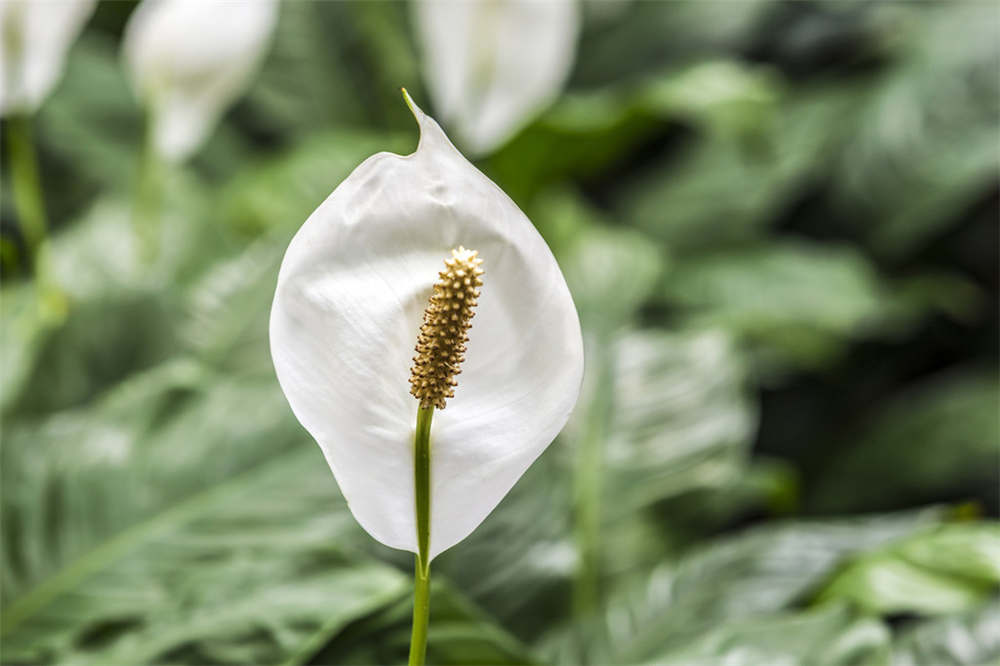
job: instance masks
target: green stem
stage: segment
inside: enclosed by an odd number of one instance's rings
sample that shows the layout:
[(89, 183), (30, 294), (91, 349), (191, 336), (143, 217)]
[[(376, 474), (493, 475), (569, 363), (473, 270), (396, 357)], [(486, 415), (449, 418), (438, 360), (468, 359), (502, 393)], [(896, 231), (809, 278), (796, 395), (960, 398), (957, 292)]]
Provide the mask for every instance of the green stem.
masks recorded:
[(573, 605), (574, 614), (582, 627), (583, 620), (591, 615), (599, 604), (600, 596), (601, 548), (601, 502), (603, 489), (604, 439), (610, 416), (612, 400), (610, 384), (612, 380), (611, 360), (607, 344), (597, 340), (587, 357), (593, 358), (597, 374), (594, 391), (588, 412), (586, 428), (580, 444), (576, 465), (574, 482), (575, 508), (575, 527), (579, 561), (579, 566), (574, 584)]
[(409, 661), (409, 666), (422, 666), (425, 662), (429, 613), (429, 593), (430, 589), (429, 566), (425, 568), (418, 555), (415, 565), (413, 622), (412, 627)]
[(429, 549), (430, 527), (430, 460), (431, 454), (430, 431), (433, 413), (433, 407), (426, 408), (418, 407), (416, 430), (414, 441), (414, 463), (415, 505), (418, 551), (415, 560), (414, 595), (413, 621), (409, 659), (409, 666), (422, 666), (425, 662), (429, 613), (430, 572)]
[(8, 143), (12, 175), (12, 182), (15, 207), (30, 263), (35, 266), (38, 250), (46, 238), (47, 228), (46, 214), (39, 173), (38, 162), (32, 135), (32, 119), (26, 115), (13, 115), (5, 121), (5, 138)]
[(132, 217), (136, 237), (141, 245), (141, 255), (147, 263), (152, 263), (158, 253), (158, 244), (160, 221), (160, 211), (162, 196), (163, 167), (156, 152), (151, 120), (149, 118), (139, 163), (138, 178)]

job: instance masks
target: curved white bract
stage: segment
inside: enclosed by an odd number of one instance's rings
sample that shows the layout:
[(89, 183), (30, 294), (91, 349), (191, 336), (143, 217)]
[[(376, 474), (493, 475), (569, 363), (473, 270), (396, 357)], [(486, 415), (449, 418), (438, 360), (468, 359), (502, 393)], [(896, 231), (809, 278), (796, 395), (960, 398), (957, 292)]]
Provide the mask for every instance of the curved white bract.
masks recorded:
[(418, 402), (409, 393), (410, 370), (423, 310), (446, 257), (458, 246), (478, 250), (485, 276), (458, 385), (445, 410), (435, 410), (431, 435), (431, 558), (464, 538), (485, 518), (563, 427), (578, 395), (583, 369), (583, 349), (578, 317), (564, 279), (547, 245), (519, 208), (456, 150), (436, 122), (410, 103), (422, 133), (416, 153), (406, 156), (380, 152), (362, 163), (307, 220), (291, 242), (281, 267), (270, 320), (271, 351), (278, 378), (296, 416), (320, 445), (356, 519), (374, 538), (393, 548), (417, 551), (414, 503), (413, 439)]
[(579, 11), (576, 0), (416, 0), (413, 4), (415, 24), (422, 52), (424, 75), (437, 109), (446, 125), (458, 135), (462, 146), (477, 154), (487, 153), (508, 139), (558, 95), (573, 65), (580, 23)]
[(123, 52), (135, 91), (150, 110), (154, 143), (158, 154), (170, 161), (182, 161), (194, 153), (207, 138), (226, 109), (245, 91), (264, 56), (277, 20), (278, 0), (258, 0), (228, 3), (215, 0), (144, 0), (131, 16), (124, 33)]
[(29, 113), (36, 110), (53, 89), (63, 72), (67, 53), (96, 6), (96, 0), (62, 0), (58, 1), (24, 0), (0, 0), (0, 115), (6, 116), (12, 113)]

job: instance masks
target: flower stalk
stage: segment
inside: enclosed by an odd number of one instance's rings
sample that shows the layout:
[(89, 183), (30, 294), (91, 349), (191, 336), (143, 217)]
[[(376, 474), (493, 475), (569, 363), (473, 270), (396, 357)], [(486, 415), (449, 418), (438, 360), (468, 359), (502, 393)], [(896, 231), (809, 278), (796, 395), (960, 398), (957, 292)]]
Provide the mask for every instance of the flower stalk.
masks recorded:
[(595, 362), (597, 377), (587, 417), (585, 432), (582, 438), (574, 475), (575, 515), (575, 527), (579, 564), (573, 590), (573, 613), (581, 625), (598, 607), (601, 594), (600, 583), (602, 564), (601, 559), (601, 539), (603, 476), (605, 461), (604, 441), (606, 437), (612, 409), (611, 385), (613, 380), (612, 365), (607, 340), (592, 345), (591, 352)]
[(415, 557), (414, 604), (410, 651), (409, 656), (409, 666), (422, 666), (425, 662), (429, 613), (430, 571), (429, 545), (430, 533), (430, 462), (431, 454), (430, 431), (434, 407), (420, 407), (417, 412), (416, 432), (414, 439), (414, 471), (415, 505), (417, 531), (418, 551)]
[(164, 172), (164, 167), (156, 151), (152, 117), (147, 118), (147, 126), (144, 140), (140, 155), (132, 217), (135, 235), (140, 244), (140, 256), (148, 263), (154, 261), (159, 251), (160, 217)]
[(39, 250), (47, 236), (47, 223), (36, 152), (32, 136), (32, 124), (30, 116), (19, 114), (7, 118), (5, 122), (5, 139), (9, 148), (14, 203), (30, 264), (36, 271)]
[(425, 310), (412, 361), (410, 394), (419, 400), (414, 446), (414, 464), (415, 516), (417, 543), (413, 621), (409, 662), (410, 666), (421, 666), (425, 661), (429, 613), (430, 528), (430, 479), (431, 457), (430, 431), (434, 408), (445, 409), (447, 399), (454, 397), (454, 388), (458, 383), (455, 378), (465, 357), (469, 329), (483, 282), (482, 260), (475, 251), (460, 246), (451, 250), (451, 256), (445, 259), (445, 268), (440, 272)]

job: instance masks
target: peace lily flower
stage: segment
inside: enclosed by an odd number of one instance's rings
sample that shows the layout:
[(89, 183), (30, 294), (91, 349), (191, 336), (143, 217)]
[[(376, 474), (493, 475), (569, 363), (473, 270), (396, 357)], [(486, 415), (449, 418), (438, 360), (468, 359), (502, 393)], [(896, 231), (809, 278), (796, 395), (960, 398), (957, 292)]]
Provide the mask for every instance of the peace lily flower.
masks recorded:
[(62, 0), (58, 2), (44, 2), (36, 0), (1, 0), (0, 5), (0, 115), (7, 116), (13, 113), (30, 113), (35, 112), (55, 86), (63, 71), (67, 52), (81, 31), (96, 5), (96, 0)]
[(261, 63), (277, 20), (277, 0), (257, 0), (227, 3), (216, 0), (144, 0), (130, 17), (124, 35), (123, 52), (135, 90), (147, 107), (151, 116), (153, 145), (161, 157), (172, 162), (181, 162), (191, 156), (207, 138), (223, 113), (244, 92)]
[(577, 0), (418, 0), (413, 4), (415, 24), (423, 53), (424, 74), (436, 107), (449, 127), (454, 127), (463, 145), (479, 155), (487, 153), (507, 140), (557, 96), (570, 72), (574, 59), (580, 21)]
[(427, 574), (430, 560), (474, 531), (563, 427), (578, 395), (583, 371), (582, 339), (577, 314), (564, 279), (547, 245), (526, 217), (508, 197), (459, 153), (439, 126), (405, 96), (420, 128), (420, 141), (413, 155), (378, 153), (358, 166), (311, 215), (292, 240), (281, 265), (270, 321), (271, 352), (279, 382), (297, 418), (318, 442), (355, 518), (378, 542), (417, 553), (417, 586), (411, 663), (421, 663), (426, 629)]

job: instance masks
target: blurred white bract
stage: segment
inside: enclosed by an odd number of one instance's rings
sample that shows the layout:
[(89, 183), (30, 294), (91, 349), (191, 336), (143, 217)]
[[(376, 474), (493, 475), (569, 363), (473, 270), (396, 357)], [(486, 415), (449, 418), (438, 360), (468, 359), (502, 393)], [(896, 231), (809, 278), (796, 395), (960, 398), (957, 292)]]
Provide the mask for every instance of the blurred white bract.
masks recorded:
[(413, 4), (417, 31), (422, 50), (424, 74), (436, 107), (445, 123), (460, 137), (460, 145), (477, 154), (485, 154), (502, 144), (559, 95), (573, 64), (580, 22), (577, 0), (417, 0)]
[(509, 197), (458, 152), (436, 122), (410, 103), (422, 134), (416, 152), (406, 157), (382, 151), (366, 160), (316, 209), (293, 238), (281, 265), (270, 321), (271, 352), (279, 382), (297, 418), (318, 442), (357, 521), (376, 539), (391, 547), (418, 552), (414, 484), (414, 436), (418, 402), (409, 392), (414, 350), (428, 298), (446, 259), (460, 246), (476, 249), (487, 270), (454, 397), (435, 415), (431, 429), (430, 558), (456, 544), (480, 524), (561, 430), (578, 397), (583, 370), (583, 345), (577, 312), (562, 274), (544, 239)]
[(58, 1), (26, 0), (0, 0), (0, 115), (7, 116), (13, 113), (30, 113), (35, 111), (54, 88), (63, 71), (67, 53), (96, 6), (96, 0), (62, 0)]
[(250, 0), (229, 3), (212, 0), (144, 0), (131, 17), (124, 33), (123, 51), (134, 89), (147, 107), (151, 117), (154, 146), (158, 154), (168, 161), (179, 162), (191, 156), (208, 137), (223, 113), (248, 87), (264, 56), (277, 21), (278, 7), (277, 0)]

